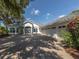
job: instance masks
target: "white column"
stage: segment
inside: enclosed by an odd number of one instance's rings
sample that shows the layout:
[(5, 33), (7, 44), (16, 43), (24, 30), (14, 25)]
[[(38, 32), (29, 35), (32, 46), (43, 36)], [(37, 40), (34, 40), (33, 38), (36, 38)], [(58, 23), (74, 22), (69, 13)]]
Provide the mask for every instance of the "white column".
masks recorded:
[(17, 34), (17, 28), (15, 26), (15, 34)]
[(23, 34), (25, 34), (25, 26), (23, 29)]
[(10, 28), (9, 26), (8, 29), (9, 32), (8, 32), (10, 35)]
[(31, 37), (33, 37), (33, 27), (31, 27)]
[(33, 36), (33, 26), (34, 28), (32, 21), (31, 24), (32, 25), (31, 28), (31, 36)]

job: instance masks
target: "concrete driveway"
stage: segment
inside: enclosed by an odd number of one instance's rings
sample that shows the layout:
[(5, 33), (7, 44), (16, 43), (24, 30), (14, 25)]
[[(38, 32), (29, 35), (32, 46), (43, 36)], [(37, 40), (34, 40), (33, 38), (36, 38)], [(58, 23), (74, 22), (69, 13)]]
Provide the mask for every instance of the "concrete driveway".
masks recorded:
[(54, 39), (51, 37), (43, 35), (34, 35), (31, 37), (32, 36), (22, 35), (13, 35), (11, 36), (10, 36), (6, 38), (0, 38), (0, 59), (63, 59), (60, 55), (56, 54), (58, 53), (53, 50), (57, 50), (58, 51), (54, 44)]

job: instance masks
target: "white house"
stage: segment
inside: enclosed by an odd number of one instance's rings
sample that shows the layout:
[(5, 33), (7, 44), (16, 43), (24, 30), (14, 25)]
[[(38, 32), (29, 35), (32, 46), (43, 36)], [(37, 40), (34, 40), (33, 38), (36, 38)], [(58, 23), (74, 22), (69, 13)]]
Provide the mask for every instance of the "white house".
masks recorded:
[[(40, 29), (39, 25), (33, 23), (28, 21), (24, 22), (22, 29), (24, 30), (22, 31), (24, 35), (25, 34), (40, 34), (41, 32), (40, 33)], [(18, 31), (19, 30), (18, 27), (20, 25), (15, 25), (11, 24), (8, 26), (9, 34), (19, 34)]]
[(30, 33), (35, 34), (40, 34), (41, 32), (40, 33), (40, 29), (39, 25), (29, 22), (25, 22), (24, 25), (24, 30), (23, 28), (24, 34)]

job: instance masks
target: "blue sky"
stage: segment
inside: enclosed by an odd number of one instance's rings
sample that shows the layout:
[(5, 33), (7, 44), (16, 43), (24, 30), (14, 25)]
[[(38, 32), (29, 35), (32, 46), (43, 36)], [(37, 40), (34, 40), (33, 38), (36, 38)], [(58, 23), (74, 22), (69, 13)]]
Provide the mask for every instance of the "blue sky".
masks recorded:
[(25, 14), (24, 15), (26, 19), (30, 19), (34, 22), (42, 24), (47, 24), (53, 22), (58, 18), (62, 17), (68, 14), (72, 11), (79, 8), (79, 0), (36, 0), (32, 2), (31, 1), (29, 5), (25, 10)]

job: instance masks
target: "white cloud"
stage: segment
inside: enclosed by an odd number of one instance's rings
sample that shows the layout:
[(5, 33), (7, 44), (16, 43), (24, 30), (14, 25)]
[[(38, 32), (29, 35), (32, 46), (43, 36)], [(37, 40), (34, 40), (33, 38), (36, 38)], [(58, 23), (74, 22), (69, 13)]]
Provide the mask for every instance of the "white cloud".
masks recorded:
[(47, 16), (50, 16), (52, 14), (48, 13), (47, 12)]
[(37, 15), (41, 12), (39, 10), (35, 10), (35, 15)]
[(66, 15), (61, 15), (57, 18), (61, 18), (65, 16)]
[(39, 15), (40, 13), (41, 12), (37, 9), (33, 9), (31, 13), (33, 15)]
[(53, 15), (50, 13), (46, 13), (46, 19), (49, 19), (50, 15), (51, 16)]

